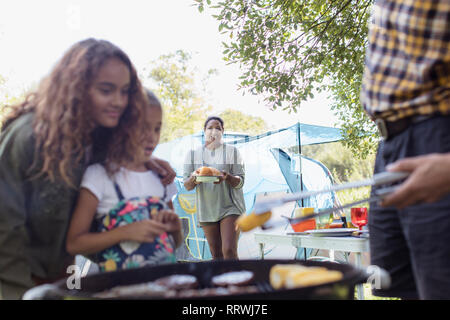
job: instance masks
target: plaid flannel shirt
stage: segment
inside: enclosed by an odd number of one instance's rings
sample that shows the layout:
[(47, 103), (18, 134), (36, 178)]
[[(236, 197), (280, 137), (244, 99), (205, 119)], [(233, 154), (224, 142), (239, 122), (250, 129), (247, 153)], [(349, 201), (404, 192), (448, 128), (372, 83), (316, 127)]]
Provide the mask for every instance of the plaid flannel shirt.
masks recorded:
[(361, 99), (363, 106), (372, 119), (379, 118), (389, 121), (394, 121), (404, 118), (419, 115), (450, 114), (450, 0), (380, 0), (375, 3), (369, 30), (369, 45), (366, 50), (366, 63), (364, 72)]

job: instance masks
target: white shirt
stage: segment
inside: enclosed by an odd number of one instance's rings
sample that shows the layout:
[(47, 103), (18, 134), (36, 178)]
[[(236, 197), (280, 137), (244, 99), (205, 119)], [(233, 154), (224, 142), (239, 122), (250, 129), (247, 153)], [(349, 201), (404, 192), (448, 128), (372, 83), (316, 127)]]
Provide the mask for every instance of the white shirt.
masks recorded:
[[(129, 170), (125, 168), (121, 167), (119, 171), (115, 174), (114, 178), (120, 188), (125, 199), (137, 197), (144, 197), (153, 196), (162, 198), (164, 195), (164, 187), (161, 182), (159, 177), (152, 171), (139, 172)], [(96, 196), (99, 201), (96, 217), (99, 218), (108, 213), (120, 201), (114, 187), (114, 181), (108, 176), (104, 167), (100, 164), (95, 164), (88, 167), (82, 179), (81, 186), (91, 191)], [(166, 187), (166, 197), (161, 200), (167, 203), (172, 200), (173, 196), (177, 194), (177, 188), (174, 182)]]
[(230, 145), (224, 144), (215, 149), (211, 150), (205, 147), (201, 147), (196, 149), (192, 155), (191, 151), (186, 154), (184, 164), (194, 163), (198, 166), (202, 166), (208, 164), (230, 164), (234, 165), (244, 163), (238, 149)]

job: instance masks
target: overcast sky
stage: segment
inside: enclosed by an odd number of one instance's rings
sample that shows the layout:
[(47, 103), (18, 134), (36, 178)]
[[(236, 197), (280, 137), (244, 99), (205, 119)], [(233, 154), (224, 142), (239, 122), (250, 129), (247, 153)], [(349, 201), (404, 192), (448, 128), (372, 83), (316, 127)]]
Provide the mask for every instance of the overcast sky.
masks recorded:
[(150, 61), (164, 54), (172, 53), (179, 49), (192, 53), (192, 63), (203, 72), (214, 67), (220, 73), (210, 81), (210, 95), (207, 100), (215, 107), (217, 112), (226, 108), (233, 108), (255, 116), (260, 116), (274, 129), (286, 127), (299, 121), (305, 123), (329, 126), (333, 126), (337, 121), (329, 109), (330, 101), (326, 101), (325, 94), (305, 103), (297, 114), (289, 114), (285, 111), (270, 111), (265, 105), (261, 98), (247, 93), (242, 97), (242, 91), (237, 91), (239, 72), (238, 66), (226, 65), (222, 58), (221, 42), (225, 40), (225, 36), (218, 33), (218, 22), (212, 17), (210, 9), (200, 14), (193, 5), (193, 0), (128, 0), (124, 1), (104, 0), (17, 0), (0, 2), (0, 74), (8, 79), (9, 88), (14, 92), (37, 82), (50, 71), (53, 65), (72, 44), (88, 37), (102, 38), (111, 41), (123, 49), (130, 57), (139, 71)]

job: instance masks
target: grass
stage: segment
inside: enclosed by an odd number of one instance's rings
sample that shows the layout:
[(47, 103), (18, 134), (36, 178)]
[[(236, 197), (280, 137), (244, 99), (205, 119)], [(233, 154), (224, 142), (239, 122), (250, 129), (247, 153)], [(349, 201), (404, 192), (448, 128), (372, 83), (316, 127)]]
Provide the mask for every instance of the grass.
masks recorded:
[[(337, 192), (337, 197), (342, 204), (344, 204), (370, 197), (370, 187), (363, 187), (358, 189), (348, 189)], [(364, 291), (364, 296), (365, 300), (401, 300), (400, 298), (394, 297), (381, 297), (372, 295), (371, 284), (367, 283), (363, 285)], [(347, 218), (347, 221), (351, 221), (349, 209), (345, 210)], [(364, 206), (369, 207), (369, 203), (358, 205), (363, 208)], [(355, 293), (355, 299), (357, 299), (356, 292)]]
[[(381, 297), (372, 295), (371, 286), (370, 284), (366, 283), (363, 285), (364, 293), (364, 299), (367, 300), (401, 300), (400, 298), (394, 297)], [(355, 290), (355, 299), (357, 299), (356, 292)]]

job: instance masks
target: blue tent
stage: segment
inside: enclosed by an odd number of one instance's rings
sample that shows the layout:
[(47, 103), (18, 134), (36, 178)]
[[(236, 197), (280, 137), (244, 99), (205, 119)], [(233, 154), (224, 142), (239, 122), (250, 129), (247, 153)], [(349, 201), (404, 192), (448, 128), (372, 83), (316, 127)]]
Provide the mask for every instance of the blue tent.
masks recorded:
[[(338, 141), (342, 139), (340, 129), (298, 123), (289, 127), (255, 136), (249, 136), (244, 134), (225, 132), (224, 141), (237, 147), (244, 160), (246, 177), (243, 189), (247, 214), (252, 211), (257, 195), (275, 192), (296, 192), (302, 190), (320, 189), (332, 185), (332, 178), (327, 168), (322, 164), (312, 159), (301, 156), (301, 147), (305, 145), (319, 144)], [(173, 200), (175, 210), (180, 217), (185, 220), (185, 224), (188, 228), (187, 246), (188, 254), (192, 259), (207, 259), (211, 258), (207, 243), (202, 230), (198, 225), (195, 213), (195, 191), (187, 191), (184, 187), (182, 181), (184, 159), (190, 150), (200, 147), (204, 142), (203, 131), (165, 143), (159, 144), (154, 155), (168, 161), (176, 171), (177, 175), (176, 181), (179, 192)], [(320, 208), (331, 208), (334, 203), (334, 192), (317, 197), (306, 199), (298, 205)]]
[[(272, 148), (271, 151), (273, 155), (278, 161), (282, 173), (289, 187), (290, 191), (294, 193), (306, 190), (315, 190), (324, 189), (332, 186), (332, 176), (329, 170), (320, 162), (308, 157), (302, 156), (296, 159), (291, 156), (280, 148)], [(299, 200), (296, 204), (300, 207), (329, 208), (333, 206), (336, 201), (334, 192), (329, 194), (325, 193), (320, 195)], [(302, 163), (302, 170), (294, 166), (299, 163), (298, 159), (300, 159)], [(322, 179), (316, 177), (324, 177), (327, 179)], [(300, 175), (300, 170), (303, 173)]]

